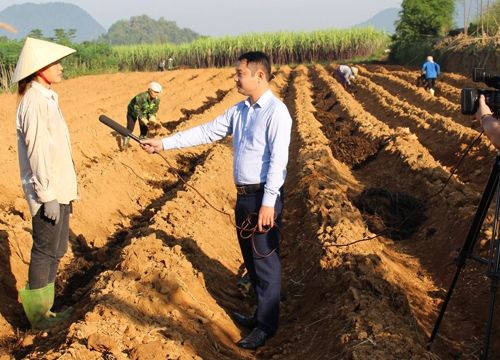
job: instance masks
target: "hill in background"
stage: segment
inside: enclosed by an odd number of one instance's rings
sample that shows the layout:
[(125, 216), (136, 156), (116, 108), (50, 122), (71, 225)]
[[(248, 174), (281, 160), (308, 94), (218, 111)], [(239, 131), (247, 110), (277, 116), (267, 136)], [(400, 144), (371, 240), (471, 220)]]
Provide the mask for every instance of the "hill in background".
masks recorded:
[(105, 35), (101, 36), (100, 40), (115, 45), (133, 44), (154, 43), (170, 43), (177, 44), (190, 42), (200, 37), (199, 34), (190, 29), (184, 28), (182, 29), (177, 26), (176, 22), (166, 20), (162, 17), (157, 21), (145, 15), (132, 17), (129, 20), (121, 20), (113, 24)]
[(77, 30), (73, 41), (79, 43), (86, 41), (100, 40), (114, 45), (152, 43), (172, 43), (177, 44), (190, 42), (200, 37), (198, 33), (186, 28), (179, 28), (175, 21), (167, 21), (162, 17), (158, 20), (152, 19), (145, 15), (132, 17), (128, 20), (121, 20), (111, 25), (108, 31), (84, 10), (76, 5), (60, 2), (41, 4), (28, 3), (10, 6), (0, 12), (0, 22), (4, 22), (14, 26), (19, 32), (11, 33), (4, 31), (0, 32), (0, 36), (4, 36), (10, 39), (21, 39), (27, 36), (32, 30), (39, 29), (44, 37), (48, 38), (53, 37), (56, 29), (62, 29), (66, 32), (72, 29)]
[(378, 30), (383, 30), (391, 34), (393, 34), (395, 30), (395, 24), (394, 26), (395, 21), (399, 18), (399, 14), (400, 8), (389, 8), (384, 10), (383, 10), (378, 13), (369, 19), (352, 27), (368, 27), (370, 26)]
[[(399, 18), (399, 14), (400, 8), (389, 8), (381, 11), (369, 19), (363, 22), (353, 26), (354, 27), (372, 27), (378, 30), (385, 30), (390, 34), (394, 34), (395, 30), (395, 23)], [(455, 11), (454, 22), (455, 26), (459, 28), (463, 27), (463, 22), (464, 12), (463, 7), (457, 4), (455, 7)], [(470, 18), (469, 21), (473, 21)]]
[(63, 29), (67, 31), (71, 29), (76, 29), (74, 41), (79, 42), (94, 40), (101, 35), (106, 33), (106, 29), (101, 25), (90, 15), (86, 11), (75, 5), (60, 2), (40, 4), (28, 3), (18, 5), (13, 5), (6, 8), (0, 12), (0, 22), (5, 22), (11, 24), (19, 31), (15, 33), (2, 32), (0, 35), (5, 36), (10, 39), (21, 39), (25, 37), (34, 29), (40, 29), (45, 37), (50, 37), (54, 36), (54, 29)]

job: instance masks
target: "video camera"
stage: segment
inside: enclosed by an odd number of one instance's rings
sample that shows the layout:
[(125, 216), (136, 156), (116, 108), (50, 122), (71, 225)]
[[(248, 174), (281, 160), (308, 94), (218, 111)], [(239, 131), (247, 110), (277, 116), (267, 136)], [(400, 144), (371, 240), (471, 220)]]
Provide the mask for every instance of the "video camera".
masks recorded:
[(484, 94), (486, 103), (494, 113), (498, 113), (500, 109), (500, 86), (500, 74), (495, 74), (489, 73), (483, 68), (474, 68), (472, 79), (475, 82), (482, 82), (491, 87), (495, 88), (497, 90), (489, 89), (465, 88), (461, 90), (461, 112), (465, 115), (472, 115), (477, 112), (479, 96)]

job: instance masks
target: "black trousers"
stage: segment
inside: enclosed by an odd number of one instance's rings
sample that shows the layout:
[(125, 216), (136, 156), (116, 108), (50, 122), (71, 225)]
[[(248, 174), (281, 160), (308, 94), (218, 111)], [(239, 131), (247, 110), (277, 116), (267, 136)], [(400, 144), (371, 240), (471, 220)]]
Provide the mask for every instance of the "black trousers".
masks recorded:
[(426, 80), (427, 80), (429, 90), (430, 89), (434, 89), (435, 85), (436, 78), (427, 78)]
[[(249, 274), (253, 288), (257, 297), (257, 307), (256, 314), (257, 326), (269, 334), (274, 334), (278, 327), (281, 284), (281, 267), (279, 251), (279, 244), (280, 236), (278, 228), (276, 226), (268, 232), (261, 234), (256, 234), (253, 238), (246, 238), (250, 233), (238, 231), (238, 239), (245, 266)], [(237, 196), (235, 212), (236, 218), (236, 224), (240, 227), (244, 223), (248, 216), (252, 216), (252, 222), (251, 227), (256, 226), (257, 220), (257, 215), (261, 206), (263, 194), (263, 190), (256, 193)], [(281, 190), (281, 194), (277, 199), (275, 206), (276, 225), (281, 228), (281, 214), (283, 206), (283, 190)]]
[[(135, 128), (135, 124), (138, 120), (134, 117), (128, 112), (127, 113), (127, 129), (133, 132), (134, 128)], [(140, 135), (141, 136), (146, 136), (148, 132), (148, 126), (139, 121)]]
[(60, 218), (58, 224), (44, 216), (44, 209), (43, 205), (38, 211), (32, 219), (33, 235), (33, 243), (31, 251), (31, 258), (29, 268), (28, 278), (30, 289), (36, 289), (45, 287), (46, 285), (55, 281), (58, 268), (61, 259), (67, 251), (69, 234), (69, 217), (71, 210), (71, 205), (60, 204)]

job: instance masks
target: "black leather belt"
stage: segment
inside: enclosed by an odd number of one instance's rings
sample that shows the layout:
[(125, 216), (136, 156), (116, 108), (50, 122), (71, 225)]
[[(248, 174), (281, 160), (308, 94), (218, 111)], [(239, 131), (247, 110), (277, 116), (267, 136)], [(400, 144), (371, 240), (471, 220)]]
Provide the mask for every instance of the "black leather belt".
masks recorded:
[(240, 195), (252, 194), (260, 191), (264, 189), (264, 183), (260, 183), (262, 184), (256, 184), (240, 185), (236, 185), (237, 194)]

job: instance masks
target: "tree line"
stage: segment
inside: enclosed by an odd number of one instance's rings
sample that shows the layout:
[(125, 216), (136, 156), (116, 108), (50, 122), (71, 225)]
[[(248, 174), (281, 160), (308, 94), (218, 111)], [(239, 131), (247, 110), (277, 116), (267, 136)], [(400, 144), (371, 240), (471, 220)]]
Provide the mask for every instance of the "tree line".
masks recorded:
[[(495, 36), (499, 34), (500, 14), (500, 0), (481, 1), (476, 16), (470, 21), (469, 17), (472, 6), (476, 6), (480, 3), (475, 0), (403, 0), (396, 25), (395, 33), (392, 37), (390, 51), (390, 62), (402, 64), (413, 64), (420, 63), (427, 55), (431, 54), (440, 41), (450, 36), (460, 35), (464, 37), (470, 36), (479, 37)], [(463, 7), (464, 11), (464, 27), (453, 29), (453, 15), (458, 6)]]

